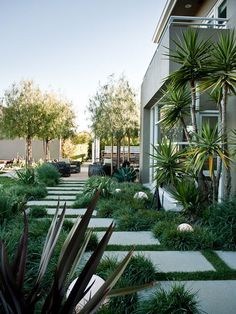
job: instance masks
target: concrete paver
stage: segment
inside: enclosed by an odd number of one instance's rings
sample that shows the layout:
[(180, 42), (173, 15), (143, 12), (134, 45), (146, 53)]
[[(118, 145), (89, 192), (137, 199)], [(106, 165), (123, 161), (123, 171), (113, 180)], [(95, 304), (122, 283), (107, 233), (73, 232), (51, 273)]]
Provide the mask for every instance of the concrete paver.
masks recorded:
[[(150, 259), (158, 272), (186, 272), (209, 271), (215, 271), (214, 267), (210, 264), (200, 252), (190, 251), (185, 252), (179, 251), (137, 251), (133, 254), (141, 254)], [(116, 256), (120, 260), (129, 252), (123, 251), (106, 251), (103, 256)]]
[[(127, 232), (123, 231), (117, 232), (115, 230), (111, 236), (109, 243), (111, 245), (159, 245), (160, 243), (158, 240), (153, 237), (152, 232), (148, 231), (140, 231), (136, 232), (128, 231)], [(97, 232), (98, 238), (101, 239), (104, 234), (104, 232)]]
[(169, 281), (164, 281), (160, 282), (157, 286), (150, 289), (144, 290), (138, 294), (143, 299), (148, 299), (160, 286), (168, 291), (173, 284), (184, 284), (186, 288), (196, 293), (196, 296), (199, 302), (199, 306), (203, 313), (212, 314), (236, 314), (236, 280), (217, 280), (213, 281), (183, 281), (179, 282)]
[(76, 195), (65, 195), (63, 194), (53, 195), (50, 194), (48, 195), (43, 199), (46, 200), (56, 200), (60, 199), (60, 201), (64, 200), (68, 201), (66, 200), (74, 200), (75, 202), (76, 198)]
[(236, 252), (224, 251), (215, 251), (220, 258), (231, 268), (236, 270)]
[(77, 195), (82, 193), (80, 191), (76, 191), (72, 190), (73, 191), (67, 190), (48, 190), (48, 195)]
[[(37, 200), (27, 201), (27, 206), (41, 206), (56, 207), (58, 202), (55, 200), (41, 200), (35, 201)], [(61, 200), (60, 203), (60, 207), (63, 207), (65, 202), (66, 202), (67, 206), (70, 207), (73, 205), (74, 201), (65, 201)]]
[[(80, 215), (78, 216), (84, 215), (87, 209), (85, 208), (81, 208), (75, 209), (71, 208), (67, 208), (66, 211), (66, 216), (75, 215)], [(54, 215), (56, 211), (56, 208), (46, 208), (48, 214), (50, 215)], [(96, 216), (97, 215), (97, 211), (95, 210), (94, 209), (93, 216)], [(59, 211), (60, 212), (62, 211), (62, 207)]]

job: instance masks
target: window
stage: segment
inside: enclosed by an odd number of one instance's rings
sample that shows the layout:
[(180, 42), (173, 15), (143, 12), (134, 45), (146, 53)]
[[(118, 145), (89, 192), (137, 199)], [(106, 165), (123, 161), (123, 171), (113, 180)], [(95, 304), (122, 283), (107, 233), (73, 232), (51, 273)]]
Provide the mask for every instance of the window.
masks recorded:
[[(227, 18), (227, 0), (219, 0), (213, 8), (209, 13), (207, 16), (209, 18)], [(222, 21), (208, 21), (208, 24), (214, 24), (212, 25), (220, 24), (224, 24), (224, 22)]]

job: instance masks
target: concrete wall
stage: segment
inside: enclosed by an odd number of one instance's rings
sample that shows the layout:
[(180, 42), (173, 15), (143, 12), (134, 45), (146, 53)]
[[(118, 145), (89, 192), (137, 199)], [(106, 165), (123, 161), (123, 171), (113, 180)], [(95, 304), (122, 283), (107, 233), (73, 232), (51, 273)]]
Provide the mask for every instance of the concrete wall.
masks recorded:
[[(25, 157), (25, 140), (23, 139), (19, 139), (9, 140), (3, 139), (5, 140), (0, 140), (0, 160), (11, 159), (15, 158), (18, 156), (24, 159)], [(42, 141), (38, 140), (34, 140), (32, 144), (33, 160), (37, 161), (44, 158), (43, 147)], [(50, 143), (50, 151), (51, 159), (59, 159), (60, 149), (60, 144), (59, 140), (54, 140), (54, 141)]]

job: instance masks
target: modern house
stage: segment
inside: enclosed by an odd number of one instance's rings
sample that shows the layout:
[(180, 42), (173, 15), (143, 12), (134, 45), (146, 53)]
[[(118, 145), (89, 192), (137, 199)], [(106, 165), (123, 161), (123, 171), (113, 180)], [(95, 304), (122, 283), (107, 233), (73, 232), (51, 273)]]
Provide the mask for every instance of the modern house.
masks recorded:
[[(228, 28), (236, 28), (236, 0), (168, 0), (163, 11), (153, 36), (153, 41), (157, 47), (153, 57), (149, 65), (143, 80), (141, 88), (141, 143), (140, 170), (142, 183), (153, 184), (153, 175), (152, 160), (149, 154), (153, 151), (152, 145), (156, 145), (163, 136), (160, 121), (162, 107), (159, 103), (162, 96), (161, 90), (164, 88), (164, 79), (171, 73), (177, 69), (178, 65), (164, 55), (168, 53), (168, 49), (174, 49), (175, 45), (174, 41), (181, 37), (183, 33), (187, 28), (192, 27), (197, 28), (200, 36), (204, 39), (210, 38), (213, 40), (218, 37), (219, 32), (224, 32)], [(207, 121), (212, 125), (218, 124), (219, 114), (218, 109), (205, 93), (198, 96), (197, 105), (197, 119), (199, 129), (203, 123)], [(227, 111), (228, 129), (236, 129), (236, 97), (230, 96)], [(175, 135), (174, 142), (178, 145), (183, 146), (188, 144), (182, 130)], [(236, 195), (236, 168), (232, 169), (232, 193)], [(166, 206), (174, 207), (172, 203), (168, 205), (168, 192), (165, 195), (167, 201)], [(169, 199), (170, 203), (173, 200)]]

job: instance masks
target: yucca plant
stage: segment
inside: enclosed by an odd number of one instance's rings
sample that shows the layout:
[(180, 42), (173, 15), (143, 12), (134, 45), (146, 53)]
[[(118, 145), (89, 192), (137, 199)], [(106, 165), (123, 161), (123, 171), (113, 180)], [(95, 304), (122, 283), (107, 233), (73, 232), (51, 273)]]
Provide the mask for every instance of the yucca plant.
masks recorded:
[[(76, 306), (89, 290), (93, 284), (88, 287), (91, 277), (95, 273), (100, 260), (112, 233), (115, 225), (112, 223), (99, 243), (96, 249), (91, 256), (77, 279), (75, 284), (67, 299), (65, 294), (79, 262), (84, 252), (93, 231), (87, 229), (91, 217), (98, 198), (98, 192), (90, 204), (85, 214), (82, 218), (77, 220), (68, 235), (62, 247), (55, 271), (53, 281), (47, 295), (42, 295), (41, 286), (45, 273), (59, 236), (63, 223), (66, 209), (66, 205), (64, 205), (61, 215), (59, 215), (59, 203), (57, 207), (56, 213), (51, 223), (44, 245), (39, 266), (37, 278), (31, 292), (26, 295), (24, 293), (25, 269), (26, 269), (28, 236), (29, 234), (27, 216), (24, 212), (24, 230), (17, 247), (14, 259), (10, 262), (8, 259), (6, 250), (2, 240), (0, 244), (0, 313), (12, 314), (35, 313), (35, 307), (38, 302), (42, 303), (40, 313), (48, 314), (73, 313)], [(111, 290), (123, 272), (132, 256), (132, 251), (130, 251), (117, 268), (115, 272), (111, 275), (97, 292), (85, 305), (80, 311), (81, 314), (94, 313), (104, 299), (106, 295), (118, 295), (128, 289), (123, 289), (111, 292)], [(134, 288), (130, 290), (133, 292)]]
[(161, 118), (161, 124), (165, 129), (169, 130), (176, 126), (176, 124), (180, 123), (184, 130), (187, 140), (190, 141), (190, 135), (187, 129), (186, 122), (185, 123), (186, 118), (190, 115), (189, 107), (191, 103), (191, 95), (186, 86), (175, 88), (174, 83), (168, 84), (166, 90), (162, 91), (163, 96), (160, 101), (159, 104), (164, 106), (162, 107), (163, 114)]
[(170, 140), (165, 139), (156, 146), (153, 146), (154, 150), (154, 154), (150, 154), (153, 160), (153, 165), (155, 173), (154, 178), (158, 186), (169, 185), (174, 185), (177, 181), (181, 180), (186, 173), (184, 166), (183, 159), (185, 156), (185, 151), (178, 151), (177, 146), (172, 144)]
[(168, 76), (167, 80), (173, 82), (176, 89), (185, 86), (187, 82), (190, 86), (191, 94), (191, 102), (190, 109), (193, 131), (197, 133), (196, 106), (196, 86), (200, 79), (208, 73), (208, 64), (213, 47), (210, 40), (201, 40), (199, 37), (199, 33), (194, 29), (190, 28), (180, 36), (177, 41), (173, 41), (175, 45), (174, 49), (169, 51), (168, 55), (171, 60), (180, 65), (180, 68), (175, 71)]
[(215, 167), (216, 159), (219, 158), (221, 159), (227, 169), (230, 160), (223, 150), (223, 136), (218, 134), (218, 130), (217, 125), (213, 130), (207, 122), (203, 127), (200, 134), (194, 132), (194, 140), (191, 141), (190, 149), (187, 154), (190, 158), (189, 163), (191, 168), (196, 172), (202, 171), (205, 164), (209, 164), (208, 165), (209, 172), (212, 183), (212, 194), (213, 202), (217, 201), (220, 175), (219, 171), (216, 177), (215, 171)]
[[(204, 91), (210, 88), (213, 92), (219, 89), (222, 96), (220, 104), (222, 136), (223, 136), (223, 150), (225, 155), (229, 156), (228, 146), (227, 123), (227, 110), (229, 94), (231, 93), (235, 95), (236, 93), (236, 77), (235, 73), (236, 69), (236, 38), (234, 30), (227, 30), (220, 34), (218, 42), (212, 46), (213, 48), (211, 55), (210, 62), (210, 66), (208, 66), (208, 71), (204, 81), (199, 87), (200, 91)], [(224, 193), (225, 197), (229, 197), (230, 193), (231, 185), (231, 176), (230, 169), (228, 166), (225, 170)]]
[(27, 167), (29, 168), (19, 169), (21, 170), (16, 170), (17, 179), (21, 184), (34, 185), (38, 183), (38, 181), (36, 175), (35, 169), (31, 167)]
[(133, 168), (129, 167), (122, 167), (118, 169), (114, 172), (113, 177), (117, 179), (119, 183), (120, 182), (134, 182), (137, 176), (136, 172)]

